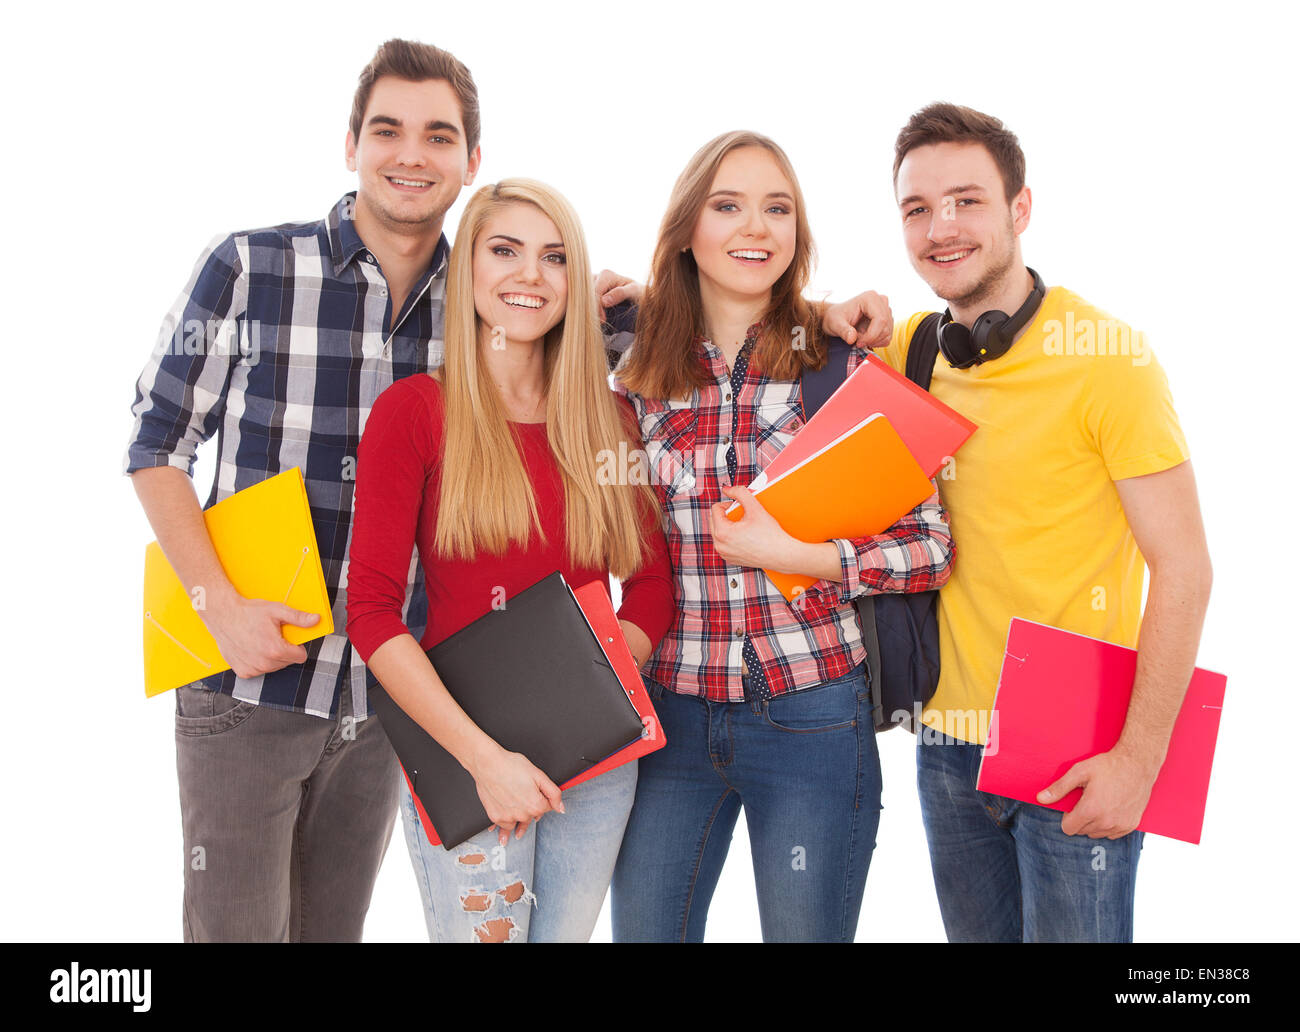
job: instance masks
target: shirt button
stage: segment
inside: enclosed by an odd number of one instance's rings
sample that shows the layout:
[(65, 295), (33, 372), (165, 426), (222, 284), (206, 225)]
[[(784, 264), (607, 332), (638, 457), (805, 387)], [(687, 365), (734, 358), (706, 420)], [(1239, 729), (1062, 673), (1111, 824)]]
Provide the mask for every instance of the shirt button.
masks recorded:
[(732, 396), (730, 392), (729, 392), (724, 395), (724, 401), (730, 402)]
[(384, 297), (388, 297), (388, 291), (382, 288), (379, 292), (379, 296)]
[(728, 436), (723, 438), (723, 443), (730, 446), (731, 440), (730, 436)]
[(744, 635), (744, 628), (737, 628), (733, 631), (736, 638), (742, 638)]
[(731, 578), (730, 585), (733, 589), (738, 587), (738, 582), (736, 578)]

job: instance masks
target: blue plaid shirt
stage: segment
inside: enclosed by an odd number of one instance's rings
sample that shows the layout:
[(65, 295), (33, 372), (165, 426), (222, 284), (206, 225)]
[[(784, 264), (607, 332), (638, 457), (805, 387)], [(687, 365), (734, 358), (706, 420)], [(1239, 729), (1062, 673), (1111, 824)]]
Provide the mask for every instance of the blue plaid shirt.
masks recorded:
[[(344, 685), (352, 690), (352, 713), (369, 713), (365, 687), (375, 681), (346, 639), (346, 588), (357, 449), (370, 410), (378, 396), (396, 380), (437, 368), (443, 361), (443, 304), (448, 243), (441, 238), (430, 266), (407, 299), (391, 332), (389, 287), (374, 258), (364, 246), (351, 219), (356, 194), (341, 198), (324, 220), (237, 233), (215, 241), (201, 256), (187, 285), (165, 320), (157, 345), (138, 382), (133, 410), (135, 422), (125, 461), (125, 473), (170, 464), (191, 474), (197, 446), (217, 434), (217, 473), (205, 507), (296, 465), (302, 470), (337, 632), (306, 644), (307, 661), (255, 678), (239, 678), (230, 670), (194, 683), (253, 703), (325, 717), (335, 717)], [(418, 641), (427, 617), (422, 575), (414, 559), (405, 621)]]

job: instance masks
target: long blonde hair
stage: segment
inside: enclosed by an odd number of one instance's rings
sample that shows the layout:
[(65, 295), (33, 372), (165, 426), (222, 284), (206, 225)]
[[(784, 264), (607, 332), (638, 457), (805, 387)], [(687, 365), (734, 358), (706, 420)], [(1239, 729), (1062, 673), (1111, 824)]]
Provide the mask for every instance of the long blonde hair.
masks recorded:
[(516, 178), (479, 189), (471, 199), (460, 222), (450, 260), (446, 291), (445, 362), (438, 376), (443, 386), (444, 428), (435, 551), (440, 557), (467, 560), (482, 552), (500, 556), (512, 545), (526, 546), (533, 534), (543, 537), (536, 501), (502, 402), (483, 355), (473, 291), (473, 251), (488, 220), (511, 204), (530, 204), (553, 221), (565, 246), (568, 296), (566, 315), (543, 339), (547, 438), (564, 483), (567, 555), (574, 565), (606, 568), (623, 580), (641, 566), (645, 548), (643, 519), (658, 507), (650, 487), (630, 476), (602, 477), (602, 462), (607, 454), (629, 455), (640, 446), (639, 434), (622, 419), (607, 380), (607, 359), (600, 330), (585, 239), (575, 212), (558, 192), (535, 180)]
[[(720, 165), (729, 153), (741, 148), (758, 147), (768, 151), (791, 184), (795, 199), (796, 242), (791, 264), (774, 285), (764, 320), (765, 328), (754, 354), (754, 367), (773, 379), (797, 380), (805, 367), (820, 368), (826, 359), (820, 331), (821, 309), (803, 296), (816, 257), (802, 192), (790, 161), (782, 149), (768, 137), (750, 131), (733, 131), (714, 138), (698, 150), (676, 181), (659, 230), (649, 282), (637, 314), (636, 343), (617, 375), (629, 390), (651, 399), (684, 397), (711, 380), (694, 353), (694, 338), (706, 335), (697, 264), (688, 246)], [(791, 347), (793, 339), (801, 339), (802, 347)]]

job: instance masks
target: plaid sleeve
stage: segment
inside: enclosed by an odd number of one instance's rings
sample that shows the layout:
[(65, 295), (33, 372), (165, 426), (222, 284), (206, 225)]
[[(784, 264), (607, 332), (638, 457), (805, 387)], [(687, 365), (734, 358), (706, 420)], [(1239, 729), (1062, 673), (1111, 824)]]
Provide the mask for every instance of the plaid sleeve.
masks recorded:
[(188, 284), (165, 318), (149, 360), (138, 381), (133, 409), (134, 423), (123, 469), (128, 475), (140, 469), (170, 465), (191, 474), (197, 447), (216, 432), (224, 406), (231, 372), (244, 350), (242, 324), (247, 302), (247, 278), (235, 237), (229, 236), (213, 242), (199, 258)]
[(840, 602), (847, 602), (864, 593), (910, 593), (937, 589), (948, 581), (955, 551), (946, 511), (939, 502), (936, 495), (907, 514), (882, 534), (856, 539), (838, 539), (834, 541), (840, 553), (842, 576), (840, 583), (819, 582), (817, 587), (838, 592)]

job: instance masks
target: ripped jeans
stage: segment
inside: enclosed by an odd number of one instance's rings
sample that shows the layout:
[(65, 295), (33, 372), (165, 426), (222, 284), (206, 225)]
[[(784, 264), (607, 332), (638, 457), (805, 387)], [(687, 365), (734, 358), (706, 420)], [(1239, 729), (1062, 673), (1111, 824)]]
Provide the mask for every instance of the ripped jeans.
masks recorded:
[(423, 831), (407, 782), (402, 778), (401, 809), (407, 844), (423, 900), (428, 931), (431, 942), (588, 942), (604, 902), (636, 790), (638, 763), (634, 761), (562, 792), (566, 813), (550, 812), (531, 824), (521, 840), (512, 835), (507, 846), (501, 847), (494, 827), (449, 850), (431, 844)]

